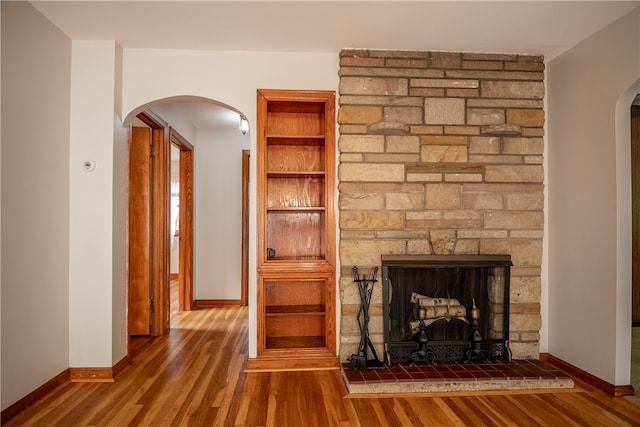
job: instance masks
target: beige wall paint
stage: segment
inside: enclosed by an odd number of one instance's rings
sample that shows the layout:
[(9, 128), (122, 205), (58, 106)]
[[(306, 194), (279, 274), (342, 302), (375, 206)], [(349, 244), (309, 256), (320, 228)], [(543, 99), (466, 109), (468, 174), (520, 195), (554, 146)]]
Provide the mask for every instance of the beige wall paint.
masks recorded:
[[(114, 287), (121, 296), (126, 287), (126, 257), (123, 221), (126, 217), (125, 187), (121, 180), (114, 180), (116, 172), (120, 176), (126, 171), (127, 159), (123, 154), (123, 134), (115, 130), (122, 127), (115, 113), (114, 96), (116, 86), (117, 46), (114, 41), (84, 41), (72, 40), (70, 133), (69, 168), (70, 186), (69, 317), (69, 362), (71, 367), (112, 367), (114, 358), (120, 359), (126, 355), (126, 348), (121, 347), (125, 338), (121, 315), (125, 312), (124, 297), (117, 298), (119, 306), (114, 305)], [(95, 171), (86, 171), (82, 165), (87, 159), (96, 162)], [(114, 354), (114, 339), (122, 351)], [(114, 337), (114, 327), (117, 323), (119, 333)], [(116, 323), (114, 311), (119, 316)]]
[(1, 281), (2, 303), (1, 359), (2, 367), (2, 410), (69, 367), (69, 172), (70, 72), (71, 41), (27, 2), (2, 2), (2, 196), (2, 277)]
[(194, 299), (241, 299), (241, 294), (242, 200), (241, 178), (242, 174), (242, 149), (249, 149), (249, 135), (242, 135), (239, 129), (198, 130), (194, 151), (194, 189), (195, 193), (194, 202)]
[[(640, 77), (639, 8), (635, 10), (548, 63), (548, 196), (549, 250), (548, 254), (549, 278), (548, 288), (549, 304), (549, 353), (554, 355), (609, 382), (620, 385), (629, 383), (630, 333), (630, 300), (620, 299), (619, 287), (631, 287), (620, 278), (629, 277), (631, 252), (622, 250), (627, 244), (620, 239), (630, 239), (630, 227), (626, 233), (618, 230), (620, 220), (625, 214), (618, 211), (629, 207), (623, 198), (629, 196), (629, 191), (619, 191), (620, 186), (630, 188), (630, 175), (626, 182), (620, 182), (617, 171), (621, 166), (617, 150), (616, 105), (619, 99)], [(629, 318), (621, 327), (618, 318), (628, 312)]]

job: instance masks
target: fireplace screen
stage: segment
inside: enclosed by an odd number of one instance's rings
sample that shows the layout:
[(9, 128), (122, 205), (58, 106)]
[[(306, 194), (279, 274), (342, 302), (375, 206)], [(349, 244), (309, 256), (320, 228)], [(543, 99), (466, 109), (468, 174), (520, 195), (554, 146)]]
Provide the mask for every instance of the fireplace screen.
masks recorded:
[[(388, 364), (409, 361), (462, 360), (472, 358), (509, 358), (507, 343), (509, 334), (509, 280), (511, 263), (509, 255), (404, 255), (382, 255), (383, 324), (386, 360)], [(422, 347), (423, 355), (415, 354)]]

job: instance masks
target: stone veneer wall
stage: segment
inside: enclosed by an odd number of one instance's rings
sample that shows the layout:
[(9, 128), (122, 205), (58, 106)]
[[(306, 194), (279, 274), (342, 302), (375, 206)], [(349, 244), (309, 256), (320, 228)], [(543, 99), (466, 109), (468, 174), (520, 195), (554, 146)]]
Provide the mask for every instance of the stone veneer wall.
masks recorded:
[[(514, 358), (539, 358), (539, 347), (543, 207), (544, 57), (512, 54), (482, 54), (439, 52), (344, 50), (340, 53), (339, 122), (339, 249), (341, 264), (339, 283), (341, 307), (340, 357), (343, 362), (353, 353), (357, 353), (360, 336), (356, 320), (359, 298), (352, 277), (352, 266), (357, 266), (362, 274), (379, 265), (381, 254), (510, 254), (514, 265), (511, 278), (510, 343)], [(370, 312), (370, 336), (382, 360), (381, 281), (375, 285)]]

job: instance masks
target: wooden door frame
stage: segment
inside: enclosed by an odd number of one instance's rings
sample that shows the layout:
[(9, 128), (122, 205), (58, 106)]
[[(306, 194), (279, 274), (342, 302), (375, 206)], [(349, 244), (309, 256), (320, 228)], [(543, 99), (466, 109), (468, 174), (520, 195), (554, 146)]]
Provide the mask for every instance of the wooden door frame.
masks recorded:
[(151, 192), (151, 247), (150, 252), (151, 258), (151, 294), (153, 309), (151, 315), (150, 335), (155, 336), (167, 334), (170, 328), (169, 310), (170, 296), (170, 238), (170, 143), (168, 125), (164, 120), (151, 111), (147, 110), (137, 115), (139, 119), (151, 128), (152, 177)]
[(250, 150), (242, 150), (242, 243), (241, 266), (241, 306), (248, 306), (248, 281), (249, 271), (248, 262), (249, 256), (249, 172)]
[(632, 181), (631, 185), (632, 189), (632, 326), (636, 327), (640, 326), (640, 229), (640, 106), (631, 105), (631, 130), (630, 134), (631, 138), (631, 173)]
[(184, 311), (192, 310), (193, 304), (193, 196), (194, 192), (193, 185), (193, 145), (176, 131), (174, 128), (170, 127), (169, 130), (171, 144), (176, 146), (180, 151), (179, 161), (180, 165), (179, 170), (179, 230), (179, 270), (178, 277), (179, 283), (178, 287), (179, 291), (179, 310)]

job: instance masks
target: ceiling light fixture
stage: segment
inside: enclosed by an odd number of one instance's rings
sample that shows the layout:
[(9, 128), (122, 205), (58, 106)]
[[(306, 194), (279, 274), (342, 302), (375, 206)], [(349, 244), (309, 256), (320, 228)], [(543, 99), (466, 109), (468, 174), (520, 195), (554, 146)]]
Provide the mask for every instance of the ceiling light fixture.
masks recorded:
[(247, 119), (244, 116), (240, 115), (240, 130), (243, 135), (245, 135), (248, 133), (249, 129), (249, 123)]

